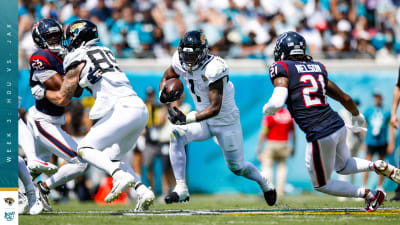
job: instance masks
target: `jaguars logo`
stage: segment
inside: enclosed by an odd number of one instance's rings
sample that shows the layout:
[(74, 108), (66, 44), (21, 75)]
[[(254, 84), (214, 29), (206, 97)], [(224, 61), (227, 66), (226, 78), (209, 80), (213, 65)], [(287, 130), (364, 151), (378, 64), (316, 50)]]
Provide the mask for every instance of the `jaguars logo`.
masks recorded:
[(205, 37), (204, 33), (201, 33), (200, 36), (200, 40), (203, 45), (205, 41)]
[(205, 75), (201, 75), (202, 80), (205, 82), (209, 81), (208, 80), (208, 79)]
[(15, 201), (13, 198), (9, 197), (8, 198), (4, 198), (5, 203), (6, 203), (10, 206), (12, 206)]
[(80, 29), (84, 27), (85, 23), (83, 22), (79, 23), (77, 23), (71, 26), (70, 30), (71, 32), (75, 32), (75, 33), (79, 32)]

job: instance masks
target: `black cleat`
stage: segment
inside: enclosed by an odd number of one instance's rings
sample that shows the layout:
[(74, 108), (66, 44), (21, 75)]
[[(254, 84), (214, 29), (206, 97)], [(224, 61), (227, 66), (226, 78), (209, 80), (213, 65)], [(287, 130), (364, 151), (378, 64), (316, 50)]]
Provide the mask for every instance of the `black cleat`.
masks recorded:
[(277, 196), (276, 189), (274, 189), (264, 192), (264, 198), (267, 203), (269, 206), (273, 206), (275, 204), (277, 200)]
[(179, 195), (178, 196), (177, 192), (172, 192), (168, 194), (167, 194), (164, 199), (166, 204), (169, 204), (181, 202), (188, 202), (190, 198), (188, 195), (184, 200), (180, 200)]
[(44, 209), (44, 211), (53, 211), (52, 207), (50, 206), (49, 201), (47, 196), (50, 194), (50, 190), (42, 186), (42, 182), (40, 180), (37, 184), (37, 186), (39, 190), (39, 195), (43, 205)]

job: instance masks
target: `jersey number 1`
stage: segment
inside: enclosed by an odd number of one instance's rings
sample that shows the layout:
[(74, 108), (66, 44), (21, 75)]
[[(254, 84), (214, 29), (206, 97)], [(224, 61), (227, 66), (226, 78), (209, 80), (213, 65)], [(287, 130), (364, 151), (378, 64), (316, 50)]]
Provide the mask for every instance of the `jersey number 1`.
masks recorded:
[(306, 83), (310, 82), (311, 86), (310, 86), (303, 88), (302, 93), (305, 105), (307, 108), (313, 106), (322, 105), (322, 101), (321, 98), (317, 97), (311, 98), (311, 94), (317, 93), (319, 89), (319, 87), (318, 83), (319, 82), (321, 85), (322, 93), (324, 97), (324, 101), (327, 105), (326, 96), (325, 81), (323, 76), (320, 74), (318, 75), (318, 82), (312, 74), (305, 74), (300, 77), (300, 82), (305, 83)]

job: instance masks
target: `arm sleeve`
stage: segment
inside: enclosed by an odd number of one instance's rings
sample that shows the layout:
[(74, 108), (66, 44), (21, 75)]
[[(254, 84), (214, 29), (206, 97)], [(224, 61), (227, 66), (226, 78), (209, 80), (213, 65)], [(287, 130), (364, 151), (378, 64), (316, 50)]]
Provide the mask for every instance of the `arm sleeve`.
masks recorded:
[(266, 112), (274, 112), (274, 113), (280, 110), (284, 105), (288, 96), (288, 89), (284, 87), (275, 87), (272, 95), (267, 104), (264, 106), (263, 111)]
[(399, 68), (398, 75), (397, 79), (396, 86), (400, 88), (400, 66)]

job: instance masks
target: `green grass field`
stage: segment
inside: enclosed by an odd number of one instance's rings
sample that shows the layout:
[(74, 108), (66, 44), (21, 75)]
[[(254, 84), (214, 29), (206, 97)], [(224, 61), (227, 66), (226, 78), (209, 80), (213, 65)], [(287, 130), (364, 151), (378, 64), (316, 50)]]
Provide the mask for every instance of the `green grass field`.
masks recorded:
[[(314, 193), (297, 196), (290, 196), (278, 201), (274, 207), (269, 207), (260, 196), (250, 195), (191, 195), (190, 203), (167, 205), (156, 202), (149, 212), (138, 214), (133, 212), (134, 205), (116, 205), (100, 206), (93, 203), (80, 203), (76, 201), (71, 201), (65, 204), (53, 204), (54, 213), (44, 213), (38, 216), (20, 215), (18, 224), (25, 225), (93, 225), (158, 224), (162, 225), (177, 224), (202, 224), (206, 225), (223, 224), (269, 224), (290, 225), (294, 224), (313, 225), (347, 224), (352, 225), (400, 225), (400, 202), (393, 202), (385, 201), (382, 207), (373, 213), (359, 212), (365, 202), (350, 200), (340, 202), (334, 197)], [(209, 215), (214, 210), (222, 210), (227, 209), (244, 212), (231, 212), (219, 215)], [(176, 212), (185, 212), (204, 213), (208, 215), (177, 215)], [(388, 193), (387, 200), (392, 197), (394, 193)], [(323, 209), (319, 213), (312, 209)], [(250, 211), (245, 213), (246, 209)]]

